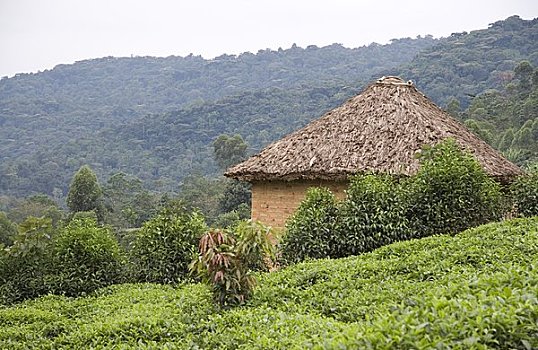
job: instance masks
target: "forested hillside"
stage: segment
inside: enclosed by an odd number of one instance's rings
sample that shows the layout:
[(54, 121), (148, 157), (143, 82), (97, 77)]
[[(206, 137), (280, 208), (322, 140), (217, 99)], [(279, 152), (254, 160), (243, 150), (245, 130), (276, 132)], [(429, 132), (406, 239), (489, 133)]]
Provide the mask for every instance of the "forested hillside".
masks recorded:
[(485, 141), (504, 153), (507, 158), (521, 165), (526, 165), (538, 161), (538, 68), (527, 61), (523, 61), (516, 66), (513, 72), (513, 79), (500, 90), (491, 89), (473, 99), (469, 107), (459, 114), (455, 99), (450, 104), (450, 110), (455, 116), (465, 120), (465, 124)]
[(465, 108), (473, 97), (491, 88), (499, 88), (511, 81), (515, 67), (521, 60), (529, 60), (534, 66), (538, 66), (538, 19), (527, 21), (516, 16), (512, 16), (503, 21), (498, 21), (490, 25), (488, 29), (478, 30), (470, 32), (454, 33), (449, 37), (442, 40), (436, 45), (425, 49), (410, 62), (397, 69), (391, 70), (385, 73), (400, 76), (414, 81), (417, 86), (431, 98), (442, 106), (446, 105), (451, 99), (456, 98)]
[(428, 37), (397, 39), (386, 45), (373, 44), (355, 49), (346, 48), (339, 44), (323, 47), (309, 46), (305, 49), (295, 46), (285, 50), (261, 50), (256, 54), (224, 55), (208, 60), (192, 55), (185, 57), (172, 56), (164, 58), (155, 57), (105, 58), (81, 61), (71, 65), (59, 65), (51, 70), (35, 74), (20, 74), (14, 77), (0, 80), (0, 95), (2, 119), (6, 123), (23, 115), (33, 116), (37, 113), (41, 115), (66, 116), (70, 120), (79, 118), (84, 114), (101, 119), (113, 120), (178, 109), (186, 104), (213, 100), (244, 91), (260, 90), (273, 87), (288, 88), (360, 81), (365, 80), (383, 70), (408, 62), (420, 51), (435, 44), (438, 40)]
[[(511, 158), (521, 163), (534, 158), (531, 148), (520, 144), (532, 140), (533, 121), (536, 117), (536, 96), (532, 83), (526, 93), (511, 94), (522, 82), (513, 69), (523, 60), (528, 60), (530, 82), (538, 60), (538, 20), (525, 21), (516, 16), (492, 24), (489, 28), (468, 33), (456, 33), (448, 38), (437, 40), (430, 37), (394, 40), (388, 45), (373, 44), (362, 48), (348, 49), (336, 44), (321, 48), (310, 46), (304, 49), (295, 46), (286, 50), (261, 50), (256, 54), (224, 55), (208, 61), (198, 56), (158, 58), (149, 57), (105, 58), (58, 66), (52, 70), (36, 74), (24, 74), (0, 80), (0, 183), (0, 194), (21, 197), (36, 193), (65, 195), (72, 175), (82, 164), (89, 164), (103, 180), (120, 171), (141, 178), (146, 186), (159, 191), (177, 191), (183, 179), (190, 174), (217, 174), (217, 168), (212, 156), (211, 144), (218, 135), (239, 133), (249, 143), (249, 154), (317, 117), (359, 92), (365, 84), (382, 75), (395, 74), (414, 81), (418, 88), (440, 105), (449, 109), (478, 133), (496, 135), (488, 142), (512, 154)], [(501, 145), (499, 137), (510, 128), (513, 135), (509, 147)], [(500, 102), (480, 110), (480, 106), (492, 92)], [(501, 125), (494, 119), (501, 115), (509, 120)], [(515, 136), (522, 127), (525, 131), (524, 136)], [(513, 111), (520, 111), (515, 121)]]
[(69, 130), (62, 130), (54, 125), (40, 131), (47, 133), (49, 138), (34, 142), (30, 138), (22, 144), (19, 139), (7, 139), (4, 149), (15, 157), (5, 158), (0, 165), (3, 175), (0, 179), (0, 189), (19, 195), (24, 195), (35, 191), (50, 194), (56, 188), (65, 188), (74, 172), (83, 164), (89, 164), (102, 175), (108, 175), (120, 170), (143, 179), (150, 187), (168, 191), (177, 190), (181, 178), (189, 173), (214, 174), (217, 170), (212, 154), (212, 141), (222, 133), (238, 133), (244, 136), (251, 147), (250, 152), (303, 125), (324, 111), (334, 107), (358, 91), (357, 87), (329, 87), (286, 90), (277, 88), (254, 92), (248, 92), (164, 114), (150, 115), (134, 119), (130, 122), (106, 126), (94, 133), (81, 133), (75, 140)]
[[(364, 81), (381, 70), (409, 61), (421, 50), (439, 41), (429, 36), (394, 40), (388, 45), (372, 44), (361, 48), (349, 49), (337, 44), (319, 48), (313, 45), (305, 49), (295, 46), (286, 50), (260, 50), (257, 54), (245, 53), (239, 56), (223, 55), (209, 61), (199, 56), (157, 58), (153, 57), (105, 58), (78, 62), (72, 65), (60, 65), (51, 70), (36, 74), (23, 74), (0, 80), (0, 139), (5, 140), (0, 145), (0, 190), (5, 194), (23, 196), (37, 192), (51, 194), (55, 187), (65, 193), (69, 179), (82, 163), (91, 163), (100, 176), (105, 176), (120, 170), (139, 176), (145, 180), (172, 177), (176, 183), (194, 167), (207, 173), (212, 171), (213, 161), (201, 150), (209, 147), (208, 140), (221, 132), (236, 131), (231, 128), (207, 127), (211, 116), (203, 113), (217, 111), (225, 120), (224, 125), (244, 123), (244, 101), (249, 101), (250, 115), (264, 118), (268, 113), (280, 116), (282, 125), (271, 125), (270, 134), (265, 136), (265, 143), (290, 130), (290, 120), (316, 116), (342, 98), (326, 103), (327, 95), (316, 95), (316, 87), (326, 90)], [(162, 142), (141, 144), (147, 136), (139, 136), (147, 129), (157, 135), (166, 132), (172, 143), (160, 148)], [(182, 124), (184, 132), (171, 134), (168, 130), (155, 130), (167, 123), (159, 120), (181, 116), (173, 124)], [(236, 105), (223, 115), (222, 105)], [(162, 112), (180, 110), (163, 117)], [(133, 135), (124, 131), (132, 129)]]

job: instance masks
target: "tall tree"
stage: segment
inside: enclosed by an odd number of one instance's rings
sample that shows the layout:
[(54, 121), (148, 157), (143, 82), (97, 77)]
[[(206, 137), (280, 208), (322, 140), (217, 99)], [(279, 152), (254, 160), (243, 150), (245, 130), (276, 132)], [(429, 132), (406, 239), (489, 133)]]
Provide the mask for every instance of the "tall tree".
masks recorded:
[(226, 135), (222, 134), (213, 142), (214, 156), (217, 163), (222, 170), (225, 170), (231, 166), (236, 164), (240, 162), (246, 158), (247, 145), (241, 136), (237, 134), (233, 136)]
[[(246, 151), (248, 146), (244, 141), (241, 136), (237, 134), (233, 136), (221, 135), (213, 142), (214, 152), (214, 157), (223, 171), (231, 166), (238, 163), (246, 158)], [(250, 208), (251, 202), (251, 195), (250, 184), (236, 180), (227, 180), (222, 195), (219, 200), (219, 208), (221, 213), (227, 213), (238, 209), (243, 204)]]
[(96, 213), (100, 211), (102, 205), (101, 203), (102, 191), (95, 174), (89, 166), (83, 165), (77, 172), (72, 179), (67, 198), (67, 204), (71, 212), (76, 213), (74, 212), (91, 211), (95, 209)]
[(104, 202), (107, 210), (106, 223), (111, 224), (116, 227), (128, 228), (135, 227), (140, 227), (143, 223), (156, 214), (158, 209), (160, 196), (150, 192), (143, 187), (143, 183), (139, 178), (120, 172), (112, 175), (103, 186)]
[(514, 69), (514, 76), (519, 82), (518, 86), (518, 90), (522, 93), (526, 93), (530, 92), (531, 88), (531, 83), (533, 72), (533, 68), (530, 62), (525, 60), (520, 62)]

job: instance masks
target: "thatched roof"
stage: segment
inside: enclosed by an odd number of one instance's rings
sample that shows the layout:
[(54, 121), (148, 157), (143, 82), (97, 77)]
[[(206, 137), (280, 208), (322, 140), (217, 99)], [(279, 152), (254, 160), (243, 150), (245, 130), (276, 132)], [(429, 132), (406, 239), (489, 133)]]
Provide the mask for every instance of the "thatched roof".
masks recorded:
[(231, 168), (226, 172), (226, 176), (247, 181), (313, 179), (342, 180), (353, 174), (370, 171), (406, 175), (413, 175), (419, 169), (419, 161), (415, 155), (427, 144), (434, 145), (447, 138), (454, 138), (459, 145), (473, 154), (489, 175), (505, 179), (521, 173), (520, 169), (446, 113), (416, 89), (411, 82), (406, 82), (396, 77), (384, 77), (370, 85), (361, 93), (302, 128), (269, 145), (258, 154)]

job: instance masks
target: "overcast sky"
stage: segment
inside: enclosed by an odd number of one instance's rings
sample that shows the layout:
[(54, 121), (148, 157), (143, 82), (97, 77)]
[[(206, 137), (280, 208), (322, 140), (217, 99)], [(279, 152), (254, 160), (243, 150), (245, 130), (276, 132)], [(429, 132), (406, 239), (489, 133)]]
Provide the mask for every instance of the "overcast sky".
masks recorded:
[(294, 43), (302, 47), (313, 45), (323, 46), (338, 42), (347, 47), (358, 47), (372, 42), (387, 43), (390, 39), (430, 34), (436, 37), (448, 36), (452, 33), (487, 28), (488, 24), (515, 14), (525, 19), (538, 18), (538, 0), (354, 0), (147, 0), (0, 0), (0, 76), (11, 76), (17, 73), (50, 69), (61, 63), (72, 63), (78, 60), (108, 56), (160, 56), (198, 54), (209, 59), (224, 53), (237, 54), (248, 51), (255, 53), (260, 49), (288, 48)]

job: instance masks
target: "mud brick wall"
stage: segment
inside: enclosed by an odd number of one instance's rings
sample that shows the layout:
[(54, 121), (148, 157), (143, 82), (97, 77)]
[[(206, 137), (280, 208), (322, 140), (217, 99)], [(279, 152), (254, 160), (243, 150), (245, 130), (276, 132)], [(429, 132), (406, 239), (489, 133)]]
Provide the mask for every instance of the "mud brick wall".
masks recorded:
[(252, 183), (252, 208), (251, 215), (252, 219), (260, 221), (267, 225), (277, 228), (284, 228), (286, 219), (291, 216), (305, 197), (307, 189), (311, 187), (325, 187), (332, 191), (338, 199), (343, 199), (349, 182), (336, 182), (321, 180), (298, 180), (296, 181), (261, 181)]

